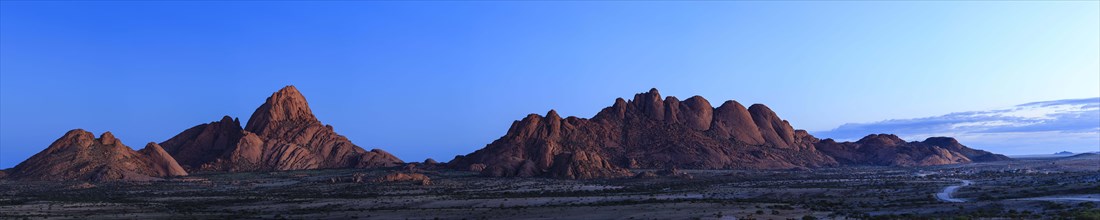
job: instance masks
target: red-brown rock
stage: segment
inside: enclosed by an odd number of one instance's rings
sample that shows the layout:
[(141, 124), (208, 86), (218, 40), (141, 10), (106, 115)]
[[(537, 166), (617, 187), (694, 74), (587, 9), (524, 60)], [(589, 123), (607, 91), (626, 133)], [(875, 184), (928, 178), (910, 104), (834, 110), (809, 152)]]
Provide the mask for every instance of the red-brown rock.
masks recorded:
[(431, 185), (431, 179), (425, 175), (417, 173), (410, 173), (392, 172), (376, 180), (376, 182), (412, 182), (416, 183), (420, 185)]
[(177, 161), (160, 146), (154, 142), (148, 142), (144, 148), (137, 152), (146, 156), (153, 166), (148, 167), (157, 173), (166, 174), (168, 176), (186, 176), (187, 172), (177, 162)]
[(761, 145), (765, 143), (763, 136), (753, 120), (752, 116), (749, 112), (746, 107), (735, 101), (731, 100), (725, 102), (714, 111), (714, 117), (713, 130), (718, 137), (723, 138), (731, 138), (739, 141), (745, 144), (752, 145)]
[[(625, 176), (622, 167), (649, 169), (687, 168), (692, 169), (801, 169), (838, 165), (837, 159), (845, 164), (904, 165), (924, 165), (962, 163), (979, 160), (997, 160), (1005, 157), (967, 148), (952, 139), (933, 138), (917, 144), (896, 140), (871, 138), (861, 143), (838, 144), (831, 140), (821, 141), (804, 130), (796, 130), (766, 105), (755, 104), (747, 108), (735, 101), (727, 101), (717, 108), (713, 108), (707, 100), (697, 95), (683, 101), (673, 97), (662, 98), (655, 88), (648, 92), (636, 94), (632, 100), (616, 99), (613, 105), (602, 110), (590, 120), (573, 117), (561, 118), (553, 109), (544, 116), (533, 114), (514, 122), (506, 134), (483, 148), (467, 155), (457, 157), (448, 163), (450, 167), (473, 169), (475, 164), (484, 164), (483, 175), (524, 177), (537, 176), (572, 179), (606, 178)], [(899, 144), (904, 147), (889, 147)]]
[(238, 120), (236, 120), (228, 116), (224, 116), (220, 121), (195, 126), (184, 131), (168, 140), (159, 144), (184, 167), (188, 169), (194, 170), (204, 165), (210, 164), (231, 152), (236, 148), (244, 133)]
[(272, 94), (252, 115), (247, 125), (242, 129), (239, 122), (235, 120), (230, 121), (228, 116), (219, 121), (194, 127), (162, 143), (168, 153), (177, 158), (193, 170), (247, 171), (292, 170), (334, 168), (355, 168), (395, 166), (403, 162), (391, 154), (378, 149), (367, 151), (352, 143), (345, 137), (336, 133), (331, 126), (322, 124), (312, 113), (304, 97), (294, 86), (288, 86)]
[(68, 132), (45, 149), (11, 169), (10, 178), (20, 180), (73, 181), (142, 181), (155, 180), (165, 177), (188, 175), (164, 150), (154, 143), (149, 143), (143, 150), (135, 151), (113, 136), (110, 132), (106, 132), (97, 139), (89, 132), (79, 129), (75, 129)]
[[(514, 123), (505, 135), (482, 149), (467, 155), (457, 157), (448, 164), (456, 168), (464, 168), (472, 164), (486, 164), (486, 169), (481, 173), (488, 176), (541, 176), (584, 179), (625, 176), (622, 167), (659, 169), (673, 167), (700, 169), (783, 169), (797, 167), (815, 167), (836, 165), (835, 161), (813, 148), (811, 143), (817, 140), (804, 131), (796, 131), (763, 105), (757, 105), (753, 111), (731, 101), (715, 110), (705, 98), (697, 96), (681, 101), (672, 96), (662, 100), (654, 88), (651, 92), (636, 94), (632, 100), (617, 99), (612, 106), (604, 109), (591, 119), (583, 119), (574, 117), (562, 118), (552, 109), (545, 117), (532, 114)], [(765, 139), (764, 131), (770, 135)]]
[(567, 152), (556, 155), (553, 165), (549, 168), (549, 176), (554, 178), (569, 179), (589, 179), (630, 176), (632, 173), (625, 169), (613, 165), (598, 154), (591, 154), (581, 150), (576, 152)]

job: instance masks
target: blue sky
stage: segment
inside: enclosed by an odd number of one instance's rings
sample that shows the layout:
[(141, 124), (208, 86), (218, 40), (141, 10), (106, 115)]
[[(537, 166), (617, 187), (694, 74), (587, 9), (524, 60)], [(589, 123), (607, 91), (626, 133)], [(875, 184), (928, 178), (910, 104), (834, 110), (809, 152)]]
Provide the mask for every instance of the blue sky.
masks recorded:
[(1100, 151), (1100, 97), (1093, 98), (1060, 100), (1028, 103), (1005, 108), (980, 111), (958, 112), (937, 116), (907, 119), (894, 119), (868, 123), (849, 123), (826, 131), (814, 132), (815, 136), (828, 137), (843, 141), (854, 141), (873, 133), (892, 133), (910, 141), (919, 141), (929, 137), (942, 136), (954, 137), (966, 144), (995, 150), (1000, 153), (1020, 155), (1027, 154), (1047, 154), (1062, 151), (1069, 151), (1078, 153)]
[[(131, 147), (150, 141), (160, 142), (189, 127), (228, 115), (245, 119), (271, 92), (293, 83), (307, 96), (316, 116), (364, 148), (382, 148), (406, 160), (418, 161), (428, 157), (444, 160), (476, 150), (503, 134), (514, 119), (555, 108), (560, 114), (590, 117), (615, 99), (657, 87), (665, 95), (684, 97), (703, 95), (715, 104), (731, 98), (744, 103), (765, 103), (798, 128), (825, 132), (847, 123), (872, 123), (885, 120), (921, 118), (952, 113), (1003, 109), (1029, 102), (1100, 97), (1100, 3), (1093, 1), (1041, 2), (928, 1), (870, 2), (364, 2), (16, 2), (0, 1), (0, 167), (10, 167), (39, 151), (71, 128), (82, 128), (98, 133), (109, 130)], [(1004, 153), (1049, 153), (1050, 146), (971, 146)]]

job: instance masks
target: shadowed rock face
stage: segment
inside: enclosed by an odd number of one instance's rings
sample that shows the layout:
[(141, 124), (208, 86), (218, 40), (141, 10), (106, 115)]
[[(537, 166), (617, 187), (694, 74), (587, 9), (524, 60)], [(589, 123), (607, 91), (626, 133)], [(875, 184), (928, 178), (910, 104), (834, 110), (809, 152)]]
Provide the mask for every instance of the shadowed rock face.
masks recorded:
[(193, 127), (162, 143), (166, 150), (192, 170), (246, 171), (319, 169), (326, 168), (356, 168), (393, 166), (403, 162), (389, 153), (376, 149), (367, 151), (355, 145), (345, 137), (336, 133), (331, 126), (322, 124), (312, 113), (304, 97), (294, 86), (287, 86), (271, 95), (252, 115), (247, 125), (242, 129), (239, 122), (226, 116), (220, 121)]
[(149, 142), (143, 150), (136, 151), (123, 144), (109, 132), (103, 134), (97, 140), (92, 133), (79, 129), (75, 129), (68, 132), (62, 137), (52, 143), (49, 147), (21, 163), (11, 170), (10, 178), (20, 180), (67, 181), (71, 180), (96, 182), (122, 180), (127, 181), (137, 181), (154, 180), (163, 177), (188, 175), (183, 168), (157, 144)]
[(220, 121), (198, 125), (186, 130), (164, 142), (159, 144), (183, 166), (189, 169), (199, 168), (203, 165), (212, 163), (216, 160), (231, 155), (224, 155), (233, 151), (244, 134), (239, 121), (225, 115)]
[(549, 176), (554, 178), (569, 179), (592, 179), (606, 177), (617, 177), (628, 176), (632, 174), (630, 171), (613, 165), (598, 154), (588, 153), (584, 151), (579, 151), (575, 152), (567, 152), (556, 155), (553, 163), (548, 172)]
[(505, 135), (482, 149), (464, 156), (459, 156), (447, 164), (456, 168), (465, 168), (475, 164), (485, 164), (483, 174), (489, 176), (544, 176), (574, 179), (582, 179), (630, 176), (622, 167), (657, 169), (676, 167), (698, 169), (778, 169), (829, 166), (837, 164), (833, 159), (817, 151), (812, 144), (818, 140), (802, 130), (795, 130), (765, 106), (757, 104), (748, 109), (734, 101), (728, 101), (714, 109), (707, 100), (697, 95), (681, 102), (675, 96), (662, 99), (657, 89), (648, 92), (636, 94), (632, 100), (617, 99), (613, 105), (604, 109), (591, 119), (583, 119), (574, 117), (562, 118), (553, 110), (542, 116), (532, 114), (514, 123)]
[(831, 139), (826, 139), (816, 144), (817, 148), (836, 159), (840, 164), (852, 165), (916, 166), (941, 165), (948, 164), (1010, 160), (1005, 156), (984, 151), (972, 149), (961, 144), (953, 138), (945, 137), (933, 137), (920, 142), (907, 142), (892, 134), (871, 134), (855, 142), (844, 142), (838, 143)]

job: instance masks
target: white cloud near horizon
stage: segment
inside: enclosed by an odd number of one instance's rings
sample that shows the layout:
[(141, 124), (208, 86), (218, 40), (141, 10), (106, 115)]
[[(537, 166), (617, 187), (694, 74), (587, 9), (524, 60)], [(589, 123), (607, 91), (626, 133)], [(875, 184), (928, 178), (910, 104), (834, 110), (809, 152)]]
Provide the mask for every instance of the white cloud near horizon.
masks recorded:
[(812, 132), (818, 138), (831, 138), (841, 141), (853, 141), (869, 134), (891, 133), (909, 141), (922, 140), (929, 137), (942, 136), (954, 137), (964, 144), (971, 147), (1008, 155), (1047, 154), (1061, 151), (1082, 152), (1100, 151), (1100, 97), (1094, 98), (1072, 99), (1027, 103), (1008, 108), (982, 111), (957, 112), (939, 116), (908, 119), (894, 119), (870, 123), (849, 123), (828, 131)]

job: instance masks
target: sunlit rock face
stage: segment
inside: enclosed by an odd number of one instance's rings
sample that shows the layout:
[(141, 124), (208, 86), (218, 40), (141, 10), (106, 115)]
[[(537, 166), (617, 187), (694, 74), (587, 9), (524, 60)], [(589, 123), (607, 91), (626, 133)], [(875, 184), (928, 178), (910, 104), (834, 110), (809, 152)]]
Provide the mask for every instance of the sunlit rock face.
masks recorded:
[(393, 155), (378, 149), (368, 151), (354, 144), (345, 137), (336, 133), (331, 126), (321, 123), (312, 113), (303, 95), (294, 86), (287, 86), (272, 94), (252, 115), (247, 124), (243, 129), (238, 120), (232, 120), (227, 116), (217, 122), (199, 125), (185, 131), (162, 143), (166, 151), (181, 161), (188, 169), (195, 170), (240, 171), (276, 170), (292, 170), (334, 168), (357, 168), (394, 166), (403, 162)]
[(136, 151), (125, 145), (110, 132), (106, 132), (96, 139), (92, 133), (79, 129), (75, 129), (68, 132), (44, 150), (21, 163), (12, 169), (8, 178), (19, 180), (61, 181), (90, 181), (94, 182), (115, 181), (145, 181), (159, 179), (163, 177), (182, 176), (188, 175), (184, 169), (156, 143), (148, 143), (141, 151)]

